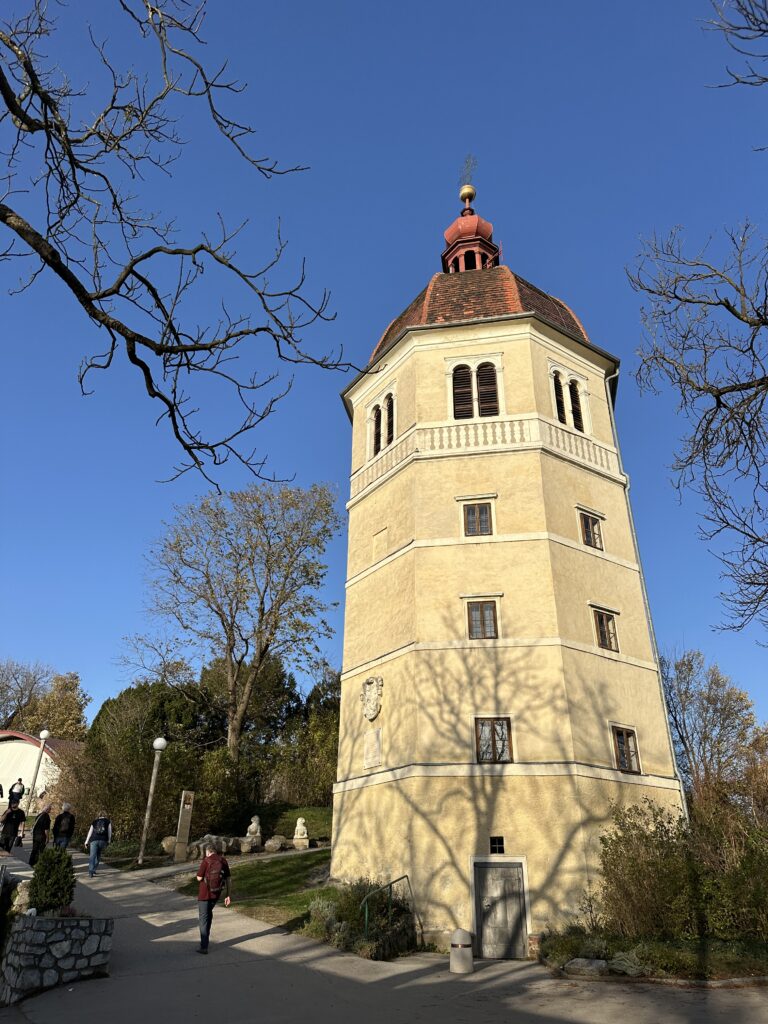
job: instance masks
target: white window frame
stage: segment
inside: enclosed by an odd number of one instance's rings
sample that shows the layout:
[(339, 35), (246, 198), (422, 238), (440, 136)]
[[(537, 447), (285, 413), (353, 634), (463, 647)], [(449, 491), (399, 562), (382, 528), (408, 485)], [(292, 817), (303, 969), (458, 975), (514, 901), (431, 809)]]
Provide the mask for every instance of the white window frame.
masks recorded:
[[(496, 711), (492, 712), (473, 712), (470, 718), (470, 745), (471, 761), (476, 765), (495, 767), (502, 765), (519, 763), (517, 756), (516, 758), (517, 746), (516, 719), (512, 712)], [(478, 719), (488, 719), (505, 718), (509, 720), (510, 726), (510, 734), (509, 738), (512, 758), (509, 762), (482, 762), (477, 759), (476, 736), (476, 723)]]
[[(607, 719), (608, 723), (611, 753), (611, 759), (615, 770), (624, 774), (632, 775), (645, 774), (640, 749), (638, 728), (634, 725)], [(629, 731), (633, 733), (635, 738), (635, 744), (638, 767), (637, 772), (620, 768), (617, 763), (616, 747), (613, 729), (621, 729)]]
[[(396, 444), (398, 435), (398, 415), (397, 378), (388, 382), (387, 386), (377, 391), (375, 396), (367, 401), (365, 405), (366, 427), (366, 446), (367, 462), (377, 459)], [(393, 399), (393, 440), (391, 445), (385, 444), (386, 434), (386, 411), (385, 400), (390, 393)], [(381, 437), (382, 445), (378, 453), (374, 453), (374, 411), (377, 405), (381, 408)]]
[[(469, 367), (471, 373), (473, 413), (471, 421), (479, 420), (483, 421), (492, 420), (506, 416), (505, 393), (503, 371), (503, 356), (501, 352), (493, 352), (475, 356), (446, 357), (446, 397), (448, 414), (448, 421), (460, 423), (471, 420), (454, 420), (453, 413), (453, 372), (456, 367), (464, 365)], [(479, 408), (476, 371), (479, 365), (486, 362), (494, 364), (496, 372), (497, 393), (499, 410), (497, 417), (479, 417)]]
[[(496, 520), (496, 500), (499, 492), (488, 492), (480, 494), (455, 496), (454, 500), (458, 503), (459, 519), (459, 535), (462, 540), (469, 542), (485, 541), (497, 535)], [(484, 503), (490, 504), (491, 526), (491, 534), (470, 536), (465, 535), (464, 508), (467, 505), (483, 504)]]
[[(585, 505), (577, 504), (575, 507), (577, 526), (577, 536), (581, 545), (588, 550), (605, 552), (606, 548), (605, 526), (606, 518), (605, 514)], [(588, 515), (600, 521), (600, 531), (602, 543), (602, 548), (597, 548), (586, 544), (583, 538), (583, 533), (581, 519), (582, 514)]]
[[(590, 394), (588, 388), (588, 380), (586, 376), (570, 369), (560, 363), (549, 359), (550, 398), (553, 418), (558, 426), (574, 430), (577, 434), (592, 435), (592, 422), (590, 408)], [(579, 387), (581, 403), (581, 412), (584, 427), (584, 431), (579, 431), (574, 427), (573, 414), (570, 392), (570, 381), (575, 381)], [(554, 374), (559, 372), (563, 391), (563, 398), (565, 407), (566, 423), (561, 423), (557, 416), (557, 408), (554, 385)]]
[[(602, 653), (615, 656), (622, 653), (622, 647), (619, 634), (618, 621), (621, 613), (617, 610), (596, 602), (588, 602), (589, 611), (592, 631), (596, 648)], [(595, 612), (602, 612), (613, 616), (617, 650), (603, 647), (599, 641), (599, 634), (597, 626)]]
[[(500, 639), (503, 635), (501, 608), (501, 600), (504, 596), (503, 592), (484, 592), (480, 594), (463, 594), (459, 595), (462, 602), (464, 623), (465, 638), (467, 642), (483, 644), (493, 643)], [(492, 601), (496, 604), (496, 618), (497, 636), (493, 638), (471, 638), (469, 634), (469, 622), (468, 603)]]

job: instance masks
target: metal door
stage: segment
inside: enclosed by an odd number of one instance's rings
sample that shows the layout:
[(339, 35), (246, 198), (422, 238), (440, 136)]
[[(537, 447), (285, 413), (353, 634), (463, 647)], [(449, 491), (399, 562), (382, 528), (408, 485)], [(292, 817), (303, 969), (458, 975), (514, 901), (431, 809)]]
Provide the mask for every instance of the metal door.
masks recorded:
[(475, 863), (474, 883), (476, 916), (476, 955), (484, 958), (503, 959), (527, 959), (527, 934), (522, 864)]

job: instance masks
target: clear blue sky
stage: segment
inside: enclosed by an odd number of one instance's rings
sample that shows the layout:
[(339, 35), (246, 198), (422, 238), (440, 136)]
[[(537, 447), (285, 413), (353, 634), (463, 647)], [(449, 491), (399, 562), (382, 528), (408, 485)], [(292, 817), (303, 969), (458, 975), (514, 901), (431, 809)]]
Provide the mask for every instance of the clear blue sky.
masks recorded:
[[(457, 173), (468, 150), (478, 156), (476, 210), (493, 222), (508, 266), (573, 306), (596, 344), (620, 356), (623, 370), (616, 410), (656, 627), (662, 649), (699, 647), (751, 693), (763, 718), (768, 717), (767, 654), (760, 631), (733, 634), (712, 631), (720, 620), (718, 563), (697, 535), (697, 502), (689, 495), (679, 504), (667, 470), (681, 429), (671, 395), (640, 397), (632, 376), (641, 334), (638, 300), (625, 279), (643, 236), (681, 223), (692, 245), (749, 214), (762, 229), (768, 156), (752, 148), (768, 142), (768, 91), (715, 89), (729, 55), (721, 36), (702, 30), (711, 8), (704, 0), (622, 3), (511, 0), (469, 6), (448, 0), (380, 5), (328, 1), (254, 5), (243, 0), (215, 0), (205, 25), (211, 64), (226, 55), (234, 72), (250, 85), (235, 107), (257, 127), (256, 150), (312, 169), (268, 183), (236, 161), (189, 107), (181, 129), (190, 142), (171, 182), (159, 175), (144, 182), (144, 201), (175, 217), (185, 239), (214, 227), (217, 211), (232, 223), (249, 218), (240, 251), (256, 265), (270, 254), (278, 215), (294, 261), (307, 257), (311, 289), (330, 288), (337, 319), (309, 335), (317, 351), (342, 344), (349, 357), (363, 363), (384, 329), (439, 267), (443, 228), (457, 215)], [(4, 355), (0, 402), (2, 421), (2, 575), (0, 656), (47, 661), (61, 671), (78, 671), (96, 706), (128, 682), (118, 660), (124, 635), (143, 630), (144, 554), (173, 508), (206, 489), (193, 475), (171, 485), (157, 483), (177, 456), (166, 430), (154, 426), (156, 411), (123, 361), (94, 380), (96, 394), (81, 399), (75, 375), (81, 358), (103, 343), (61, 287), (45, 278), (20, 297), (0, 296)], [(336, 484), (343, 504), (348, 486), (350, 429), (338, 395), (348, 377), (303, 368), (291, 394), (257, 436), (274, 472), (305, 485), (318, 479)], [(103, 0), (61, 9), (67, 24), (59, 59), (76, 77), (83, 65), (83, 32), (91, 15), (119, 56), (131, 31)], [(342, 602), (346, 548), (341, 537), (330, 552), (329, 593)], [(233, 467), (220, 478), (225, 487), (244, 486), (248, 477)], [(327, 657), (340, 664), (342, 610)], [(15, 283), (15, 269), (0, 263), (1, 283)]]

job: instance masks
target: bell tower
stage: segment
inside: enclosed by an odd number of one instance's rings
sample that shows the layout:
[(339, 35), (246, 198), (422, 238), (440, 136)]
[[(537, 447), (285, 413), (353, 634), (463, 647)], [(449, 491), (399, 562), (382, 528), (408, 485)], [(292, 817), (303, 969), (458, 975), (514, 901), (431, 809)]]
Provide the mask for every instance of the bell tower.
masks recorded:
[(446, 231), (441, 270), (392, 322), (373, 349), (369, 365), (341, 395), (352, 424), (347, 582), (338, 777), (334, 792), (333, 877), (409, 878), (426, 937), (445, 946), (457, 926), (472, 931), (479, 956), (524, 957), (542, 929), (565, 921), (598, 868), (599, 836), (609, 824), (612, 806), (638, 803), (645, 797), (679, 810), (683, 800), (673, 756), (643, 578), (613, 416), (619, 362), (593, 343), (570, 307), (501, 264), (492, 225), (474, 212), (475, 188), (463, 186), (461, 213)]

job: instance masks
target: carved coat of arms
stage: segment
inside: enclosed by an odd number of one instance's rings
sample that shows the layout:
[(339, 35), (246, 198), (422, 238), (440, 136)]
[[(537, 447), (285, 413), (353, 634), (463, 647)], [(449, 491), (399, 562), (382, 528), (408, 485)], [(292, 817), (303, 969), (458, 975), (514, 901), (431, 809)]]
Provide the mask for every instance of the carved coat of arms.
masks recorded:
[(383, 685), (383, 679), (379, 677), (370, 677), (364, 681), (361, 691), (360, 697), (363, 707), (363, 715), (367, 720), (372, 721), (376, 718), (381, 709)]

